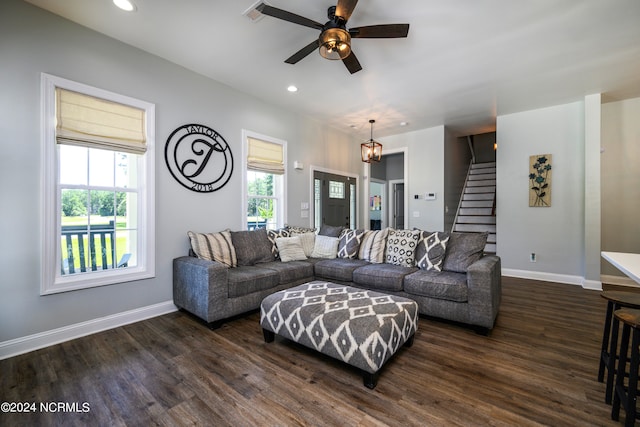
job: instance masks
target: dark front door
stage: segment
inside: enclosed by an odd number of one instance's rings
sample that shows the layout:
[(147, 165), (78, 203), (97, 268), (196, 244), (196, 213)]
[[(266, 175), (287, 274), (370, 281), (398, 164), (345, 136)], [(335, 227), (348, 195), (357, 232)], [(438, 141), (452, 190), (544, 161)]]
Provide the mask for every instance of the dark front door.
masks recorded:
[(393, 186), (394, 208), (393, 217), (393, 227), (396, 229), (404, 229), (404, 218), (405, 214), (404, 209), (404, 183), (394, 183)]
[(315, 188), (316, 194), (316, 200), (319, 201), (319, 215), (316, 215), (316, 222), (315, 226), (319, 227), (324, 224), (335, 226), (344, 226), (349, 228), (352, 223), (352, 216), (355, 216), (354, 207), (355, 194), (351, 193), (355, 191), (355, 178), (348, 177), (324, 172), (314, 171), (314, 178), (316, 182)]

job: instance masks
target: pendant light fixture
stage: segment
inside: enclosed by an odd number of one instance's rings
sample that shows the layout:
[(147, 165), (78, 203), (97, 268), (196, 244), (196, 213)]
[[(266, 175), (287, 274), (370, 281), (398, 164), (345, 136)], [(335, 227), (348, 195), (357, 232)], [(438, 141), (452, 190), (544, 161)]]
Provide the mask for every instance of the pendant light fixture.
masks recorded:
[(369, 120), (371, 128), (371, 136), (369, 141), (361, 144), (361, 158), (362, 162), (369, 163), (373, 161), (378, 162), (381, 160), (382, 152), (382, 144), (373, 140), (373, 125), (375, 122), (375, 120)]

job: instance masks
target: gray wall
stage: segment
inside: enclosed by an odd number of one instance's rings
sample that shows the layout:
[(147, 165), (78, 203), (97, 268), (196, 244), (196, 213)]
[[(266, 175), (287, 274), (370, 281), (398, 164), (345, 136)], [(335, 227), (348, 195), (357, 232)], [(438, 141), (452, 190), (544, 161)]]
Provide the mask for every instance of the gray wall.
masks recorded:
[(471, 154), (466, 137), (455, 137), (450, 132), (446, 132), (445, 152), (444, 156), (445, 160), (444, 179), (444, 231), (451, 231), (453, 225), (471, 160)]
[[(583, 277), (584, 221), (584, 102), (568, 104), (497, 117), (497, 201), (498, 234), (497, 252), (502, 258), (503, 269), (528, 271), (576, 277)], [(529, 155), (552, 154), (553, 179), (552, 184), (552, 207), (528, 207), (528, 182)], [(531, 251), (537, 253), (537, 263), (528, 262)]]
[[(0, 212), (0, 295), (0, 342), (155, 304), (172, 299), (172, 258), (188, 253), (187, 230), (214, 231), (226, 228), (238, 229), (241, 223), (240, 174), (241, 132), (243, 128), (288, 141), (288, 223), (308, 224), (309, 220), (300, 218), (300, 202), (309, 200), (310, 182), (307, 164), (353, 173), (360, 173), (359, 145), (345, 134), (325, 128), (323, 124), (266, 103), (159, 58), (104, 36), (18, 0), (2, 0), (0, 7), (0, 116), (1, 123), (0, 194), (2, 205)], [(46, 296), (39, 296), (42, 200), (40, 176), (40, 75), (41, 71), (154, 103), (156, 107), (156, 278)], [(206, 194), (194, 193), (182, 187), (171, 176), (165, 164), (163, 150), (166, 139), (174, 128), (187, 123), (202, 123), (218, 131), (230, 145), (236, 161), (234, 172), (228, 184), (217, 192)], [(304, 161), (305, 171), (293, 171), (293, 160)]]
[[(640, 158), (640, 97), (617, 102), (606, 103), (602, 105), (602, 139), (601, 172), (602, 250), (606, 251), (640, 253), (640, 179), (640, 169), (638, 165)], [(602, 274), (624, 276), (619, 270), (603, 260), (602, 265)]]
[(473, 135), (473, 143), (476, 159), (476, 163), (496, 162), (496, 152), (494, 149), (494, 144), (496, 141), (496, 132), (490, 132), (481, 134)]

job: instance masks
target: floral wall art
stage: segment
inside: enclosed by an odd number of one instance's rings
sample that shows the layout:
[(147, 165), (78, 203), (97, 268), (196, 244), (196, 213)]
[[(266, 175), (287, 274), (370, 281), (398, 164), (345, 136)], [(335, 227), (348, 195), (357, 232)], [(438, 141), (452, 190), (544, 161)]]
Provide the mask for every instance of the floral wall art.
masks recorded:
[(550, 154), (538, 155), (530, 156), (529, 161), (529, 207), (551, 207), (552, 155)]

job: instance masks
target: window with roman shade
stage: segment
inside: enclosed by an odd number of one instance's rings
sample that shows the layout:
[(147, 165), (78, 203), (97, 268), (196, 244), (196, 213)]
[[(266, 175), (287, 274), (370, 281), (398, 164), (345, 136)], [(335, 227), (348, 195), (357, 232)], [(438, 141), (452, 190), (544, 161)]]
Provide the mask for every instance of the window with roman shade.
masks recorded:
[(44, 211), (42, 217), (44, 236), (42, 248), (41, 291), (42, 295), (151, 278), (155, 276), (154, 144), (155, 140), (155, 106), (148, 102), (43, 73), (41, 77), (43, 112), (42, 152), (43, 158), (43, 183)]
[(284, 154), (283, 145), (254, 138), (248, 136), (247, 140), (248, 146), (247, 169), (262, 172), (280, 175), (284, 174), (285, 170), (284, 163)]

